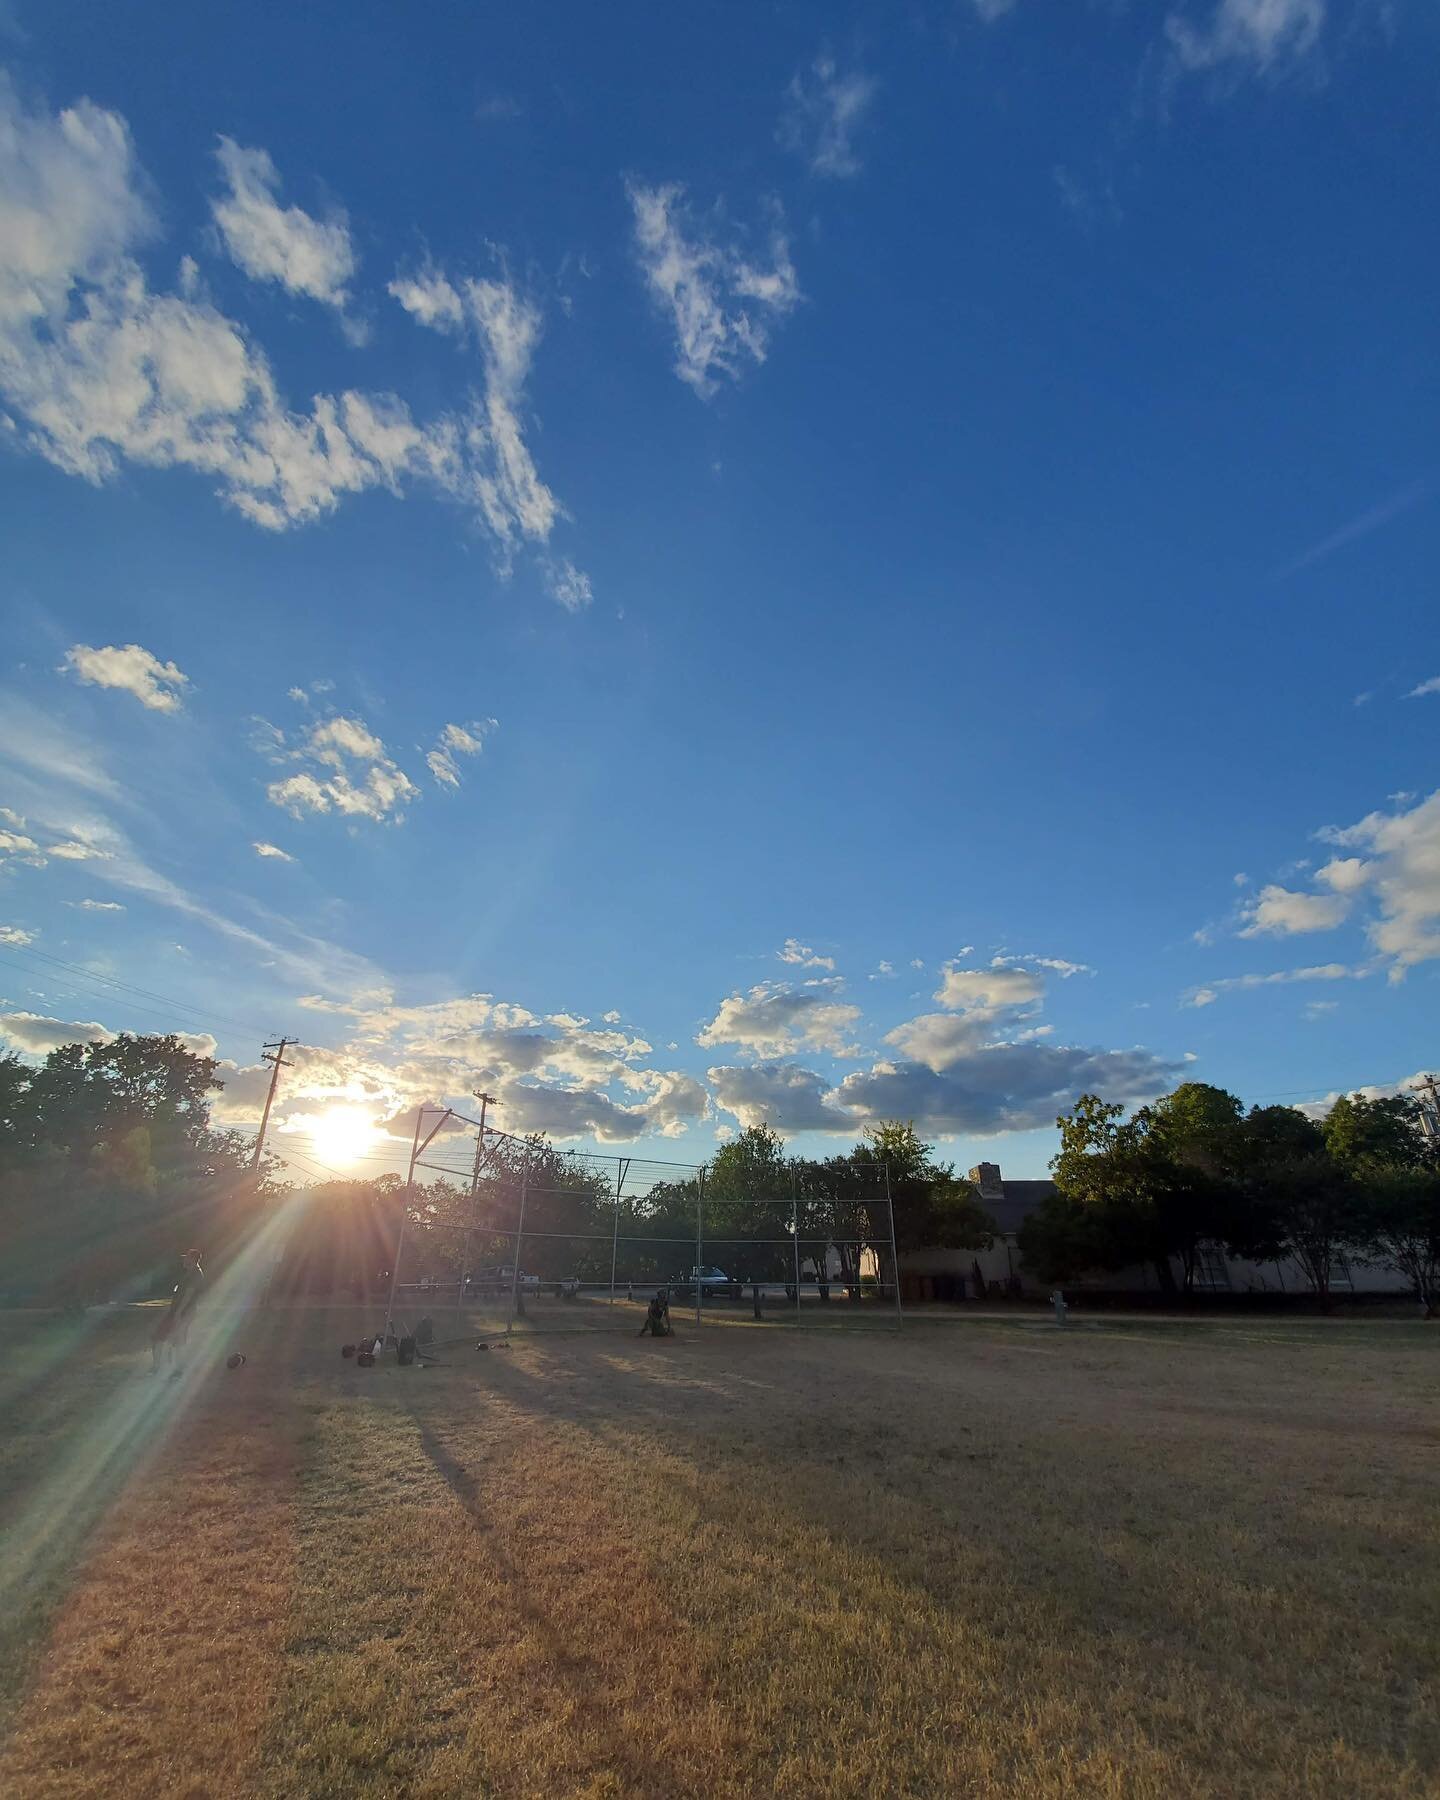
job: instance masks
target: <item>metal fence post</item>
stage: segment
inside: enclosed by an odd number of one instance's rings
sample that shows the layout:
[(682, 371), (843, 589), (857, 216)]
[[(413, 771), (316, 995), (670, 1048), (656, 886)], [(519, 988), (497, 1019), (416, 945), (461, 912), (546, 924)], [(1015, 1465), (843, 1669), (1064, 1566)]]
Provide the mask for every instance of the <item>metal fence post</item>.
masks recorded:
[(530, 1160), (528, 1150), (522, 1169), (522, 1181), (516, 1237), (513, 1249), (512, 1282), (509, 1317), (507, 1321), (506, 1332), (508, 1338), (511, 1334), (516, 1311), (516, 1298), (520, 1273), (520, 1262)]
[(798, 1231), (798, 1205), (797, 1178), (792, 1168), (792, 1234), (794, 1242), (795, 1322), (799, 1326), (801, 1322), (800, 1295), (800, 1243)]
[(613, 1306), (615, 1299), (616, 1271), (618, 1247), (618, 1230), (621, 1202), (621, 1192), (625, 1175), (628, 1171), (629, 1158), (617, 1159), (617, 1170), (614, 1221), (612, 1237), (612, 1260), (609, 1304)]
[(697, 1328), (703, 1324), (702, 1308), (703, 1294), (701, 1283), (701, 1271), (703, 1264), (703, 1226), (704, 1170), (703, 1164), (698, 1172), (697, 1193), (697, 1215), (696, 1262), (694, 1271), (696, 1318)]
[(888, 1159), (884, 1163), (887, 1211), (889, 1215), (890, 1234), (892, 1251), (892, 1267), (895, 1285), (895, 1306), (897, 1318), (897, 1326), (903, 1325), (903, 1310), (900, 1289), (900, 1276), (892, 1195)]

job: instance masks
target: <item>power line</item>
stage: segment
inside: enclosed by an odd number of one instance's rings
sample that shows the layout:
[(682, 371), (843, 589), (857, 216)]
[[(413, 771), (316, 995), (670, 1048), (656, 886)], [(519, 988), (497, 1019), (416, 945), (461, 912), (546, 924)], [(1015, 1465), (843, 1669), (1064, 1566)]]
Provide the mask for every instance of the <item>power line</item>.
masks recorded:
[[(102, 983), (108, 988), (158, 1002), (176, 1011), (187, 1013), (207, 1024), (217, 1021), (262, 1037), (266, 1034), (252, 1021), (242, 1021), (218, 1011), (205, 1011), (187, 1002), (129, 983), (57, 957), (30, 946), (24, 946), (24, 956), (39, 959), (84, 977), (86, 981)], [(44, 975), (44, 970), (28, 969), (30, 973)], [(92, 988), (92, 997), (108, 998), (104, 995), (95, 995)], [(18, 960), (7, 950), (10, 960)]]

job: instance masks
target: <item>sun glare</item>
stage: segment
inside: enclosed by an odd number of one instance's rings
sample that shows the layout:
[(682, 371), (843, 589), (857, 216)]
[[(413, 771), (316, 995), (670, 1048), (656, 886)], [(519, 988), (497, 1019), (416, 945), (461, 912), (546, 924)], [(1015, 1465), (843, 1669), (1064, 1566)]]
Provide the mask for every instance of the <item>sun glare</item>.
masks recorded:
[(309, 1127), (309, 1135), (316, 1157), (327, 1163), (350, 1163), (362, 1158), (371, 1147), (377, 1135), (376, 1128), (370, 1119), (361, 1109), (353, 1107), (334, 1107), (317, 1117)]

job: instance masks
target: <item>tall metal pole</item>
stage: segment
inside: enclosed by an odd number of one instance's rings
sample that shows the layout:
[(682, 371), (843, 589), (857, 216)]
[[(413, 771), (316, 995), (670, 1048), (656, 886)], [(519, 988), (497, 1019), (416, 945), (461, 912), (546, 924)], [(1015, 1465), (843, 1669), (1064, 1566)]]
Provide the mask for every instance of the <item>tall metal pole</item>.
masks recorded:
[(701, 1283), (701, 1274), (703, 1263), (703, 1208), (705, 1171), (703, 1164), (698, 1171), (697, 1198), (696, 1262), (694, 1271), (696, 1318), (697, 1327), (703, 1323), (702, 1311), (703, 1289)]
[(897, 1326), (903, 1325), (903, 1309), (901, 1299), (895, 1225), (888, 1159), (883, 1164), (884, 1169), (887, 1209), (889, 1216), (890, 1234), (892, 1253), (892, 1266), (895, 1288), (895, 1304), (897, 1319)]
[(630, 1162), (630, 1158), (618, 1158), (617, 1163), (617, 1171), (614, 1216), (612, 1239), (612, 1259), (609, 1303), (612, 1307), (615, 1302), (616, 1272), (618, 1247), (618, 1227), (620, 1215), (622, 1187)]
[(401, 1258), (403, 1251), (409, 1212), (412, 1199), (414, 1174), (420, 1148), (420, 1132), (424, 1108), (418, 1106), (405, 1188), (403, 1194), (402, 1215), (390, 1285), (384, 1334), (387, 1342), (393, 1334), (393, 1310)]
[(794, 1241), (795, 1322), (798, 1328), (801, 1322), (800, 1295), (800, 1243), (798, 1229), (798, 1205), (797, 1176), (792, 1168), (792, 1234)]
[(481, 1114), (477, 1134), (476, 1149), (472, 1173), (469, 1208), (471, 1223), (466, 1230), (463, 1242), (460, 1272), (459, 1299), (462, 1306), (464, 1302), (471, 1238), (478, 1216), (478, 1194), (480, 1177), (485, 1155), (486, 1107), (495, 1098), (483, 1093), (477, 1093), (476, 1097), (481, 1101)]
[(516, 1310), (516, 1298), (520, 1273), (520, 1259), (530, 1163), (528, 1147), (522, 1170), (522, 1181), (517, 1229), (513, 1252), (510, 1312), (506, 1328), (507, 1337), (511, 1336)]
[(262, 1114), (262, 1118), (249, 1165), (252, 1170), (259, 1166), (272, 1107), (277, 1091), (281, 1066), (294, 1066), (285, 1062), (284, 1051), (295, 1042), (283, 1036), (277, 1043), (267, 1043), (262, 1047), (261, 1060), (273, 1062), (272, 1073)]

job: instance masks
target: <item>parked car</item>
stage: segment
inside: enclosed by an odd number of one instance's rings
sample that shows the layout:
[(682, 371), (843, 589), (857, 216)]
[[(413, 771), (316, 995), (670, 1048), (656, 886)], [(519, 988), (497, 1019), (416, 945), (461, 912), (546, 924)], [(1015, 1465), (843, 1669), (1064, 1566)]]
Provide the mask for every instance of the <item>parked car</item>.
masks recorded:
[(742, 1295), (742, 1284), (728, 1275), (724, 1270), (714, 1266), (692, 1266), (688, 1271), (671, 1276), (668, 1285), (673, 1293), (693, 1295), (698, 1287), (702, 1295), (713, 1297), (717, 1295), (737, 1299)]
[(467, 1277), (466, 1286), (468, 1295), (488, 1295), (509, 1294), (513, 1287), (527, 1294), (538, 1293), (541, 1285), (540, 1277), (520, 1270), (517, 1281), (513, 1265), (499, 1265), (479, 1269)]

